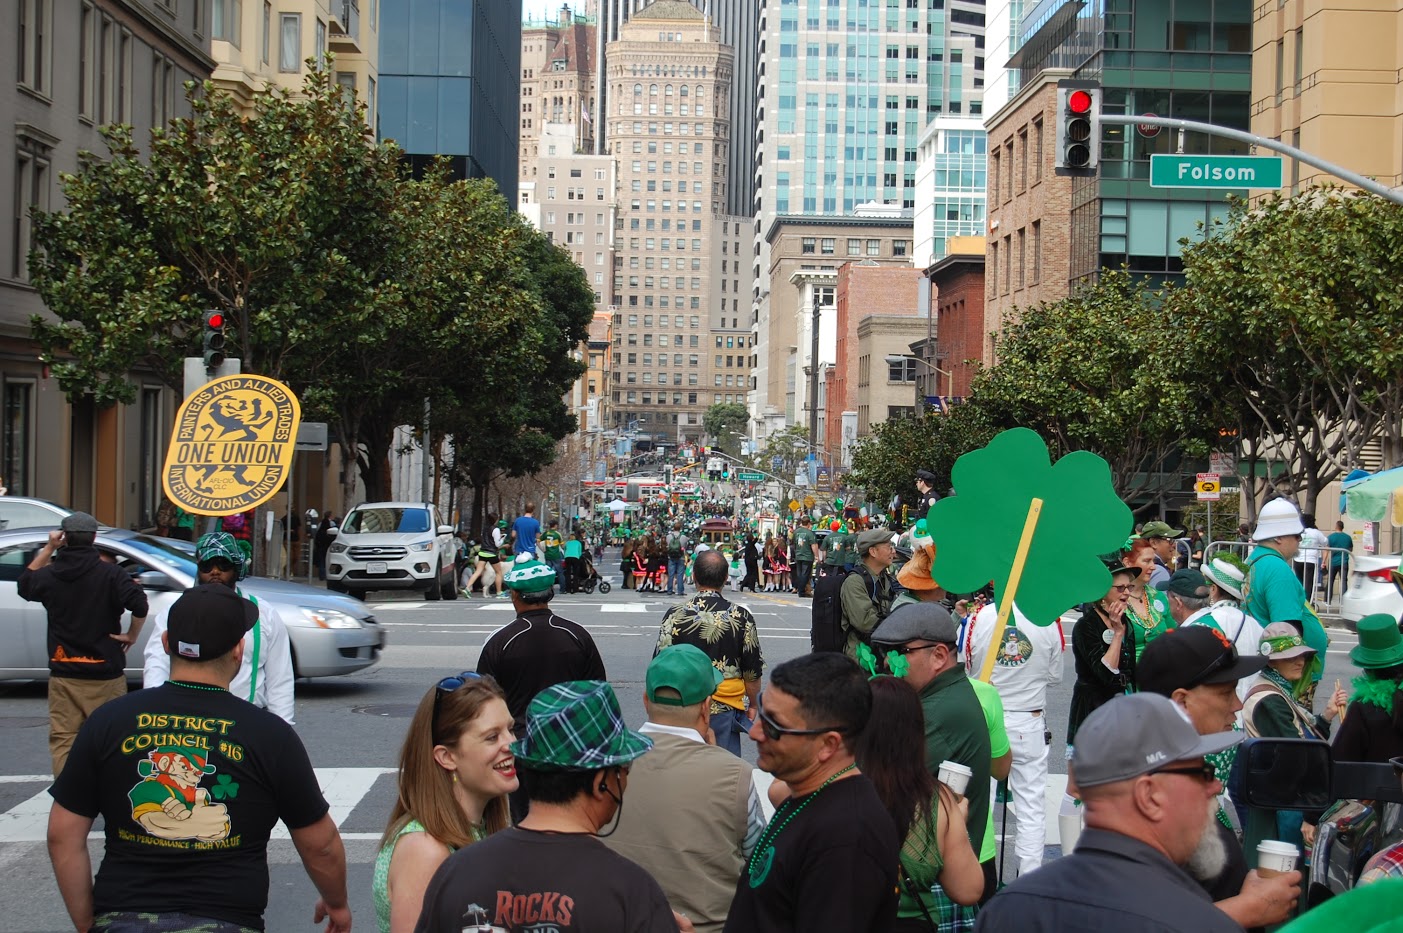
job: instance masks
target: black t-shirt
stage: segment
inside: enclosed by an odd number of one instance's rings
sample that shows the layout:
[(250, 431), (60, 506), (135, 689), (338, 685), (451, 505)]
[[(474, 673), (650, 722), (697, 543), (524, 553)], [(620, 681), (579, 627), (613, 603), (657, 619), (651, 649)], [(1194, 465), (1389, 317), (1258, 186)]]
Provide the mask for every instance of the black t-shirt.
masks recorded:
[(759, 846), (742, 872), (724, 930), (728, 933), (804, 933), (830, 931), (886, 933), (895, 919), (898, 900), (896, 885), (900, 840), (890, 817), (867, 777), (859, 775), (837, 781), (813, 796), (791, 800), (777, 811), (771, 825), (777, 828), (796, 807), (809, 800), (804, 809), (773, 837), (773, 859)]
[(222, 690), (201, 689), (169, 682), (104, 703), (82, 726), (64, 770), (50, 791), (56, 802), (77, 815), (105, 820), (106, 851), (94, 883), (95, 911), (182, 912), (262, 929), (269, 884), (266, 850), (269, 834), (279, 819), (294, 830), (319, 821), (329, 810), (300, 738), (284, 720)]
[(607, 680), (604, 664), (596, 646), (588, 632), (575, 622), (556, 616), (547, 608), (526, 612), (490, 636), (480, 654), (477, 673), (494, 677), (506, 693), (508, 708), (513, 717), (518, 737), (523, 734), (522, 728), (530, 701), (542, 690), (556, 684), (578, 680)]
[(510, 828), (454, 853), (437, 870), (425, 894), (415, 933), (453, 933), (476, 929), (521, 933), (675, 933), (676, 925), (665, 895), (655, 880), (641, 867), (608, 849), (598, 839), (586, 834), (550, 833)]

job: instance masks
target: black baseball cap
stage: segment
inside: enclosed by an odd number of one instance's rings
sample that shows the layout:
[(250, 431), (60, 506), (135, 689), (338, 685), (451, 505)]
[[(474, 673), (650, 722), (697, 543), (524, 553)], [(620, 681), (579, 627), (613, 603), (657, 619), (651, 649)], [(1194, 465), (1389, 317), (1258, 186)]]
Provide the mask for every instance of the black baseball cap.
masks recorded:
[(1257, 674), (1266, 666), (1267, 659), (1259, 655), (1241, 657), (1226, 636), (1211, 626), (1194, 624), (1170, 630), (1152, 641), (1145, 649), (1137, 665), (1136, 678), (1141, 691), (1170, 696), (1178, 689), (1190, 689), (1200, 685), (1234, 683), (1243, 678)]
[(190, 588), (170, 606), (167, 618), (168, 653), (174, 656), (197, 662), (214, 660), (229, 653), (258, 620), (259, 613), (256, 605), (238, 594), (232, 587), (217, 583), (209, 583)]

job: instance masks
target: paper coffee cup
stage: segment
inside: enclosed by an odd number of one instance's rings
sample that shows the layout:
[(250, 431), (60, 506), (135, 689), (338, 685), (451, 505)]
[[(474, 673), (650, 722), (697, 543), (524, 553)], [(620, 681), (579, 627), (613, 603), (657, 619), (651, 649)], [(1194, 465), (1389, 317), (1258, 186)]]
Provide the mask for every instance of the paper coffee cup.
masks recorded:
[(947, 785), (956, 795), (964, 795), (968, 785), (973, 775), (972, 769), (956, 762), (946, 760), (941, 763), (938, 770), (938, 780)]
[(1264, 840), (1258, 844), (1258, 874), (1264, 877), (1272, 877), (1295, 870), (1300, 853), (1297, 847), (1290, 843), (1273, 840)]

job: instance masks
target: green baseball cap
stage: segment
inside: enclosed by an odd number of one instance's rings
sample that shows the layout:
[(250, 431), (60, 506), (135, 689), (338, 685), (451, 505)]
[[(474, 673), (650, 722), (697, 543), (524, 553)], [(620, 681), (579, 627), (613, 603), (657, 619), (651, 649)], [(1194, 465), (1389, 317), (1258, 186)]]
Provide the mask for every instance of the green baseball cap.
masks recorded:
[(1140, 532), (1140, 538), (1179, 538), (1183, 533), (1182, 529), (1175, 529), (1165, 522), (1156, 520), (1144, 524)]
[(512, 752), (519, 763), (537, 771), (594, 771), (629, 763), (653, 747), (653, 740), (626, 728), (615, 693), (608, 682), (583, 680), (558, 684), (540, 691), (527, 708), (524, 738), (513, 743)]
[(550, 589), (555, 584), (556, 576), (553, 567), (536, 559), (517, 560), (506, 573), (504, 579), (506, 587), (524, 593), (535, 593)]
[[(651, 702), (672, 706), (692, 706), (700, 703), (713, 694), (724, 679), (722, 674), (712, 663), (708, 655), (693, 644), (675, 644), (662, 649), (648, 666), (645, 677), (645, 694)], [(677, 692), (678, 696), (656, 694), (659, 688)]]

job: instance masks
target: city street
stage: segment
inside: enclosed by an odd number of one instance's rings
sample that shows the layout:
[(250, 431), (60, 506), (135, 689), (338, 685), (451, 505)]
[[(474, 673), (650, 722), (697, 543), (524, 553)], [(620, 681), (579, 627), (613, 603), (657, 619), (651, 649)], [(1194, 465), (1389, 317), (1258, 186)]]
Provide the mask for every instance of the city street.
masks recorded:
[[(509, 602), (480, 599), (428, 603), (387, 595), (369, 604), (389, 633), (389, 645), (379, 665), (350, 677), (300, 682), (297, 689), (297, 729), (307, 746), (348, 849), (352, 908), (358, 929), (373, 929), (374, 916), (370, 893), (373, 859), (395, 792), (393, 770), (404, 729), (420, 696), (436, 680), (474, 666), (487, 635), (513, 617)], [(0, 901), (7, 905), (0, 917), (0, 933), (45, 933), (70, 929), (53, 879), (43, 838), (49, 804), (46, 700), (42, 683), (0, 684), (0, 746), (6, 750), (0, 770)], [(642, 722), (641, 685), (663, 611), (676, 601), (619, 590), (616, 571), (610, 595), (557, 597), (553, 610), (586, 626), (596, 639), (630, 726)], [(269, 845), (272, 876), (267, 922), (269, 931), (310, 929), (315, 894), (284, 832)], [(755, 614), (768, 666), (808, 651), (809, 603), (787, 594), (746, 594), (743, 601)], [(1074, 677), (1070, 658), (1066, 657), (1066, 677), (1049, 702), (1053, 732), (1050, 794), (1059, 797), (1065, 782), (1064, 744), (1066, 717)], [(1327, 684), (1353, 675), (1346, 652), (1356, 642), (1351, 632), (1334, 630), (1325, 676)], [(103, 845), (96, 835), (91, 845), (95, 867)], [(746, 743), (747, 758), (754, 760), (753, 744)]]

